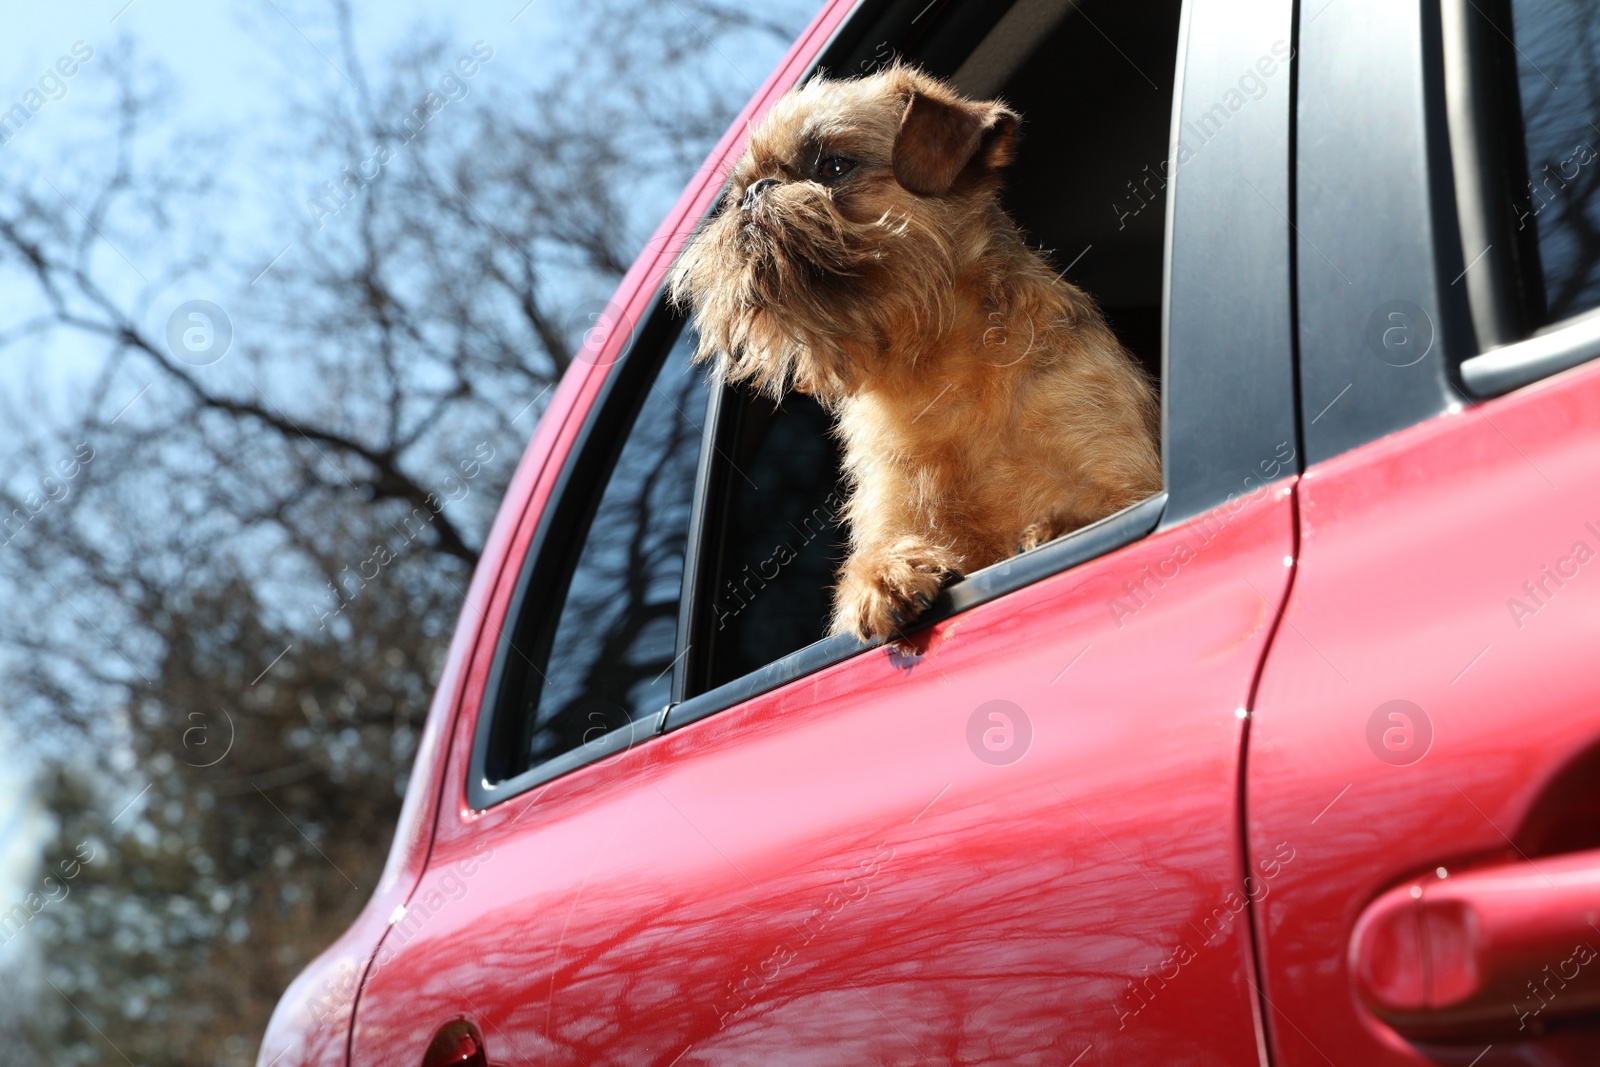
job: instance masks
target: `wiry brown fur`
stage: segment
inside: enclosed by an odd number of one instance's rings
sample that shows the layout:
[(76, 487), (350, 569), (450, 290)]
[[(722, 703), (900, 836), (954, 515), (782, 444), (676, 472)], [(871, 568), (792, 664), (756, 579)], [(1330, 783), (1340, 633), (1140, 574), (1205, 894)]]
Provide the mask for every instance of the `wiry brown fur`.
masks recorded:
[[(852, 547), (836, 588), (833, 629), (867, 638), (897, 637), (951, 575), (969, 573), (1119, 510), (1160, 489), (1156, 406), (1149, 382), (1112, 335), (1092, 301), (1032, 252), (998, 202), (999, 168), (1010, 161), (1016, 117), (999, 102), (969, 102), (943, 83), (899, 65), (869, 77), (843, 81), (815, 79), (778, 101), (732, 172), (725, 204), (695, 235), (671, 272), (673, 298), (695, 307), (700, 359), (712, 360), (719, 378), (750, 383), (775, 398), (791, 387), (814, 395), (834, 412), (851, 490), (847, 511)], [(818, 164), (834, 156), (855, 163), (848, 175), (828, 181)], [(744, 204), (746, 190), (763, 177), (778, 179)]]

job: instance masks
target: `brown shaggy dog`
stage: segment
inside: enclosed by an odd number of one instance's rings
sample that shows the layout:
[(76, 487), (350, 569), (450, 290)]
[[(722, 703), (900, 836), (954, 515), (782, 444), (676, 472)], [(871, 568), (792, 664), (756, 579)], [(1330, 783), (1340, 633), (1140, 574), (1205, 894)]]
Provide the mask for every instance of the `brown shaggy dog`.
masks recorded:
[(975, 102), (913, 68), (897, 66), (858, 80), (814, 79), (782, 98), (752, 134), (721, 206), (686, 247), (669, 278), (673, 298), (695, 308), (700, 353), (725, 381), (747, 381), (776, 398), (791, 387), (815, 396), (834, 413), (851, 491), (847, 511), (852, 546), (835, 591), (833, 631), (895, 639), (952, 575), (966, 574), (1106, 516), (1160, 490), (1158, 415), (1151, 385), (1111, 333), (1090, 298), (1062, 279), (1031, 249), (998, 202), (999, 169), (1011, 160), (1018, 116), (998, 102)]

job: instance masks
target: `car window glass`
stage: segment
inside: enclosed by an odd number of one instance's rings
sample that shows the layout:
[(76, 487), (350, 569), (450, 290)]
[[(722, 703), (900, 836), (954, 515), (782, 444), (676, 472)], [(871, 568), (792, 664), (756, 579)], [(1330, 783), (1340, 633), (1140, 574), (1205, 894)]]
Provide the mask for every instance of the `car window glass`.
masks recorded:
[(1590, 0), (1511, 0), (1516, 62), (1528, 170), (1526, 186), (1515, 209), (1520, 228), (1535, 227), (1548, 321), (1558, 321), (1600, 305), (1600, 126), (1600, 8)]
[[(496, 725), (498, 758), (491, 757), (490, 779), (503, 780), (582, 745), (592, 744), (612, 730), (661, 711), (669, 702), (677, 639), (680, 598), (706, 400), (702, 371), (691, 363), (692, 339), (686, 331), (671, 348), (645, 394), (603, 483), (586, 471), (568, 483), (568, 492), (598, 493), (586, 518), (580, 513), (569, 528), (571, 569), (546, 586), (533, 585), (509, 653), (500, 712), (506, 719)], [(602, 449), (621, 434), (606, 435), (602, 426), (587, 444)], [(564, 499), (554, 527), (564, 527), (571, 513)]]

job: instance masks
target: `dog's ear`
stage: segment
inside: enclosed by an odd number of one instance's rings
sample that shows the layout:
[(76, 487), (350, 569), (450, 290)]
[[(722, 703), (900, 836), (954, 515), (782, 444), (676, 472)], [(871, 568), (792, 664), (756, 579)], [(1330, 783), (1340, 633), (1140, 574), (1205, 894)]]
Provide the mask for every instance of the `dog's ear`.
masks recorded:
[(893, 147), (893, 168), (896, 179), (908, 190), (922, 196), (944, 195), (968, 165), (994, 169), (1010, 163), (1018, 122), (1016, 114), (998, 102), (972, 102), (961, 100), (943, 100), (914, 89), (910, 94)]

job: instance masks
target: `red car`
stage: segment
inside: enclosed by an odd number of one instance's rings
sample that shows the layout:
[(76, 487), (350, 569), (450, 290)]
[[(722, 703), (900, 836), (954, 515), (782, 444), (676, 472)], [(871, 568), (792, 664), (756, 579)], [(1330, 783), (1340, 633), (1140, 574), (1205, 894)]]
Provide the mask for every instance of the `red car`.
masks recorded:
[[(905, 1064), (1236, 1065), (1596, 1064), (1600, 1049), (1600, 562), (1600, 342), (1600, 10), (1581, 0), (1016, 0), (834, 0), (739, 117), (622, 284), (531, 442), (482, 557), (439, 687), (385, 878), (359, 919), (286, 993), (264, 1038), (261, 1065)], [(710, 389), (660, 285), (684, 232), (711, 208), (748, 122), (805, 76), (867, 71), (899, 55), (981, 97), (1003, 95), (1026, 119), (1007, 206), (1105, 314), (1162, 388), (1165, 491), (1112, 517), (952, 585), (915, 634), (918, 656), (822, 635), (840, 537), (837, 456), (815, 404)]]

